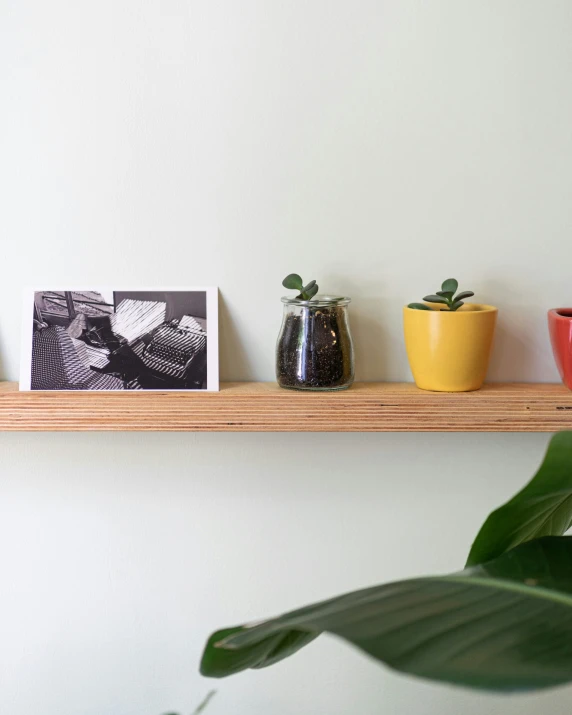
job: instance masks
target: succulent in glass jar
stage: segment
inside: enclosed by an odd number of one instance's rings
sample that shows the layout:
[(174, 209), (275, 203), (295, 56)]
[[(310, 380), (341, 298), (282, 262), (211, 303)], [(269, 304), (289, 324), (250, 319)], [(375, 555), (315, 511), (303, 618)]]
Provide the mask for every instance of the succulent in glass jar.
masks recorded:
[(354, 356), (347, 309), (351, 299), (344, 297), (318, 295), (318, 286), (315, 280), (305, 285), (298, 274), (291, 274), (283, 280), (284, 287), (300, 291), (295, 298), (282, 297), (284, 308), (282, 325), (277, 344), (276, 369), (278, 385), (286, 388), (305, 390), (336, 390), (348, 388), (354, 380)]
[(293, 273), (286, 276), (282, 283), (283, 286), (289, 289), (294, 289), (299, 291), (298, 300), (310, 300), (318, 293), (319, 287), (314, 279), (305, 286), (301, 277), (297, 274)]

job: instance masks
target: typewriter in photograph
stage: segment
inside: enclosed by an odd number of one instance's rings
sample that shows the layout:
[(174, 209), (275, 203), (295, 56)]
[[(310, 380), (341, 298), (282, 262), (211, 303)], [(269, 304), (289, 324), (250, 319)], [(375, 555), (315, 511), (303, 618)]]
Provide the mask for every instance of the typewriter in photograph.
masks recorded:
[[(32, 368), (32, 389), (93, 389), (97, 390), (122, 389), (206, 389), (207, 333), (200, 318), (188, 315), (166, 320), (166, 306), (165, 302), (123, 299), (116, 308), (101, 301), (92, 301), (88, 309), (78, 309), (71, 313), (38, 311), (34, 336)], [(61, 308), (62, 298), (56, 293), (48, 298)]]

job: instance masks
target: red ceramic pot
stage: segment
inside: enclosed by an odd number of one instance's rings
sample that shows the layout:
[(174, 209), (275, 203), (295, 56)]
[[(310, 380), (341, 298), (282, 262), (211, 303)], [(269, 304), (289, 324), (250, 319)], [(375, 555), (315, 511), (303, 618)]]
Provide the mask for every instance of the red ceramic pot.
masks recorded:
[(559, 308), (548, 311), (548, 323), (553, 352), (557, 367), (561, 376), (562, 380), (568, 388), (572, 390), (572, 308)]

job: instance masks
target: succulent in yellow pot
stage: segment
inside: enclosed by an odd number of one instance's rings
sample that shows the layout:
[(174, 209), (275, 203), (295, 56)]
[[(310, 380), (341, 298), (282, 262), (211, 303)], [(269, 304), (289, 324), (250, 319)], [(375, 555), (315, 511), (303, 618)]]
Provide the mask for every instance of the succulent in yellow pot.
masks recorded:
[(474, 296), (472, 291), (457, 292), (458, 280), (451, 278), (444, 281), (440, 291), (423, 299), (426, 303), (411, 303), (403, 309), (405, 343), (409, 361), (415, 382), (419, 388), (432, 391), (457, 392), (477, 390), (482, 386), (487, 372), (498, 310), (495, 306), (475, 303), (464, 303), (465, 299)]

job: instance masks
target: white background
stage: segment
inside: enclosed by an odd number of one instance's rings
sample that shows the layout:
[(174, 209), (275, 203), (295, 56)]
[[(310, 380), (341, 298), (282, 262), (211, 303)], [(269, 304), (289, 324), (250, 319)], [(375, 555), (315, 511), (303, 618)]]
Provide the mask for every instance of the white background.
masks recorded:
[[(490, 379), (557, 381), (547, 337), (546, 309), (572, 303), (571, 259), (572, 99), (572, 4), (567, 0), (202, 0), (0, 0), (0, 229), (3, 271), (0, 286), (0, 355), (5, 378), (17, 379), (21, 286), (39, 284), (219, 285), (221, 289), (221, 379), (273, 379), (273, 348), (281, 317), (281, 278), (292, 270), (317, 281), (325, 292), (350, 294), (358, 379), (410, 380), (401, 333), (401, 305), (434, 291), (449, 275), (501, 310)], [(540, 460), (548, 435), (333, 435), (0, 434), (0, 704), (10, 715), (154, 715), (172, 709), (187, 715), (214, 684), (196, 674), (203, 639), (214, 628), (268, 615), (352, 588), (405, 576), (459, 569), (483, 516), (527, 480)], [(534, 697), (497, 698), (430, 685), (398, 676), (326, 636), (278, 667), (221, 681), (207, 715), (495, 715), (570, 714), (570, 688)]]

